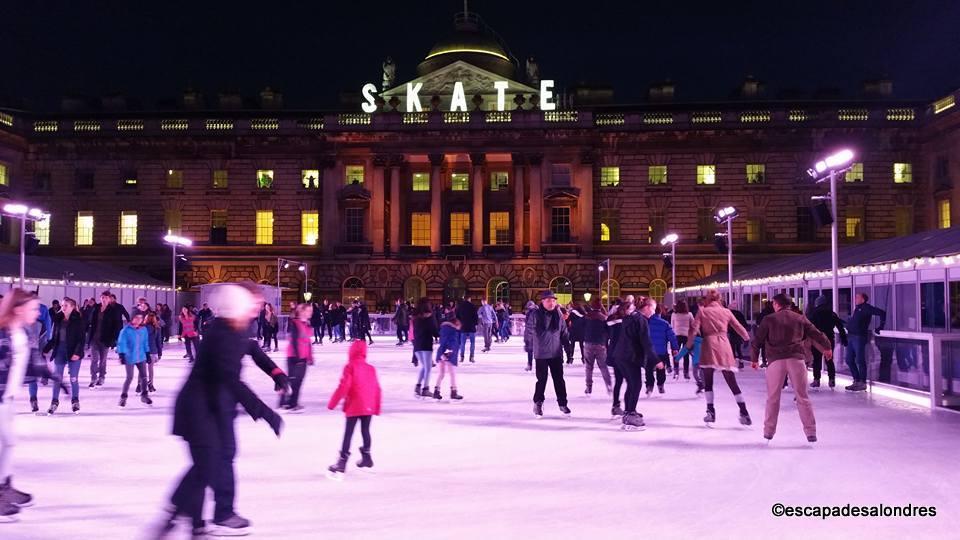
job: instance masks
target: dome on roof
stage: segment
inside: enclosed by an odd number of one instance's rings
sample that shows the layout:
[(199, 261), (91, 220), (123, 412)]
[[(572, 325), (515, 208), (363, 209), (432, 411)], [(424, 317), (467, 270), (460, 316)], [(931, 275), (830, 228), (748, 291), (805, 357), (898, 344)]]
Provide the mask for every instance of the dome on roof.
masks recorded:
[(508, 78), (514, 78), (516, 69), (516, 62), (506, 46), (496, 33), (485, 24), (476, 13), (462, 12), (456, 15), (454, 21), (454, 31), (443, 39), (437, 42), (418, 66), (417, 71), (420, 76), (427, 74), (459, 60), (463, 61)]

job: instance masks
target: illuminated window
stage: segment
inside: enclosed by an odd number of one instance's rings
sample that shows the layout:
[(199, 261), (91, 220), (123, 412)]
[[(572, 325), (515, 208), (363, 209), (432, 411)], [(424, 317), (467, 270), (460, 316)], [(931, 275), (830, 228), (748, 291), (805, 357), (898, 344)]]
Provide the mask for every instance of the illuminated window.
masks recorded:
[(600, 241), (603, 242), (609, 242), (611, 237), (610, 231), (610, 227), (605, 223), (601, 222), (600, 226), (601, 230)]
[(345, 212), (346, 224), (346, 241), (353, 243), (360, 243), (364, 241), (364, 230), (365, 212), (363, 208), (347, 208)]
[(845, 177), (845, 181), (849, 183), (852, 182), (864, 182), (863, 163), (853, 163), (849, 171), (846, 172)]
[(509, 185), (509, 172), (499, 171), (490, 173), (490, 187), (491, 191), (502, 191), (507, 189)]
[(261, 189), (267, 189), (272, 188), (274, 181), (274, 170), (257, 170), (256, 175), (257, 187)]
[(39, 245), (46, 246), (50, 244), (50, 221), (51, 217), (48, 213), (43, 219), (34, 222), (34, 235)]
[(553, 207), (551, 210), (551, 236), (552, 242), (565, 243), (570, 242), (571, 236), (571, 209), (568, 207)]
[(303, 187), (309, 189), (315, 189), (319, 188), (320, 176), (319, 170), (314, 170), (302, 170), (301, 177), (301, 182)]
[(648, 243), (650, 244), (659, 243), (666, 233), (666, 223), (665, 212), (662, 210), (649, 211), (648, 238)]
[(893, 172), (894, 182), (898, 184), (911, 183), (913, 179), (912, 174), (912, 164), (908, 163), (894, 163), (893, 168)]
[(847, 216), (845, 219), (845, 235), (847, 239), (859, 241), (864, 239), (864, 217), (862, 209), (847, 209)]
[(180, 210), (176, 209), (172, 209), (164, 211), (164, 218), (165, 228), (168, 233), (180, 235), (182, 231), (182, 214)]
[(565, 306), (571, 302), (573, 298), (573, 289), (571, 281), (565, 277), (558, 277), (551, 280), (549, 287), (556, 297), (558, 303)]
[(224, 189), (228, 187), (228, 170), (214, 170), (212, 174), (212, 187), (216, 189)]
[(215, 245), (227, 245), (227, 233), (228, 215), (227, 210), (211, 210), (210, 244)]
[(119, 237), (119, 244), (122, 246), (131, 246), (137, 244), (137, 226), (138, 218), (136, 212), (123, 211), (120, 216)]
[(348, 185), (356, 183), (359, 184), (364, 184), (364, 166), (360, 165), (350, 165), (345, 167), (345, 176), (346, 184)]
[(748, 243), (758, 243), (763, 241), (764, 232), (762, 219), (757, 218), (749, 218), (746, 220), (747, 234), (746, 239)]
[(75, 245), (80, 246), (86, 246), (93, 245), (94, 218), (92, 212), (78, 212), (75, 227)]
[(317, 245), (319, 238), (319, 212), (315, 211), (303, 211), (301, 214), (301, 243), (304, 245)]
[(656, 185), (667, 184), (668, 178), (668, 169), (666, 165), (648, 166), (648, 177), (650, 185)]
[(257, 245), (268, 245), (273, 244), (273, 231), (274, 219), (272, 210), (258, 210), (256, 213), (256, 218), (255, 241)]
[(904, 236), (913, 234), (914, 230), (913, 224), (914, 220), (914, 214), (913, 207), (909, 206), (896, 206), (894, 215), (895, 221), (895, 232), (896, 236)]
[(491, 305), (499, 302), (509, 303), (510, 299), (510, 285), (508, 281), (500, 276), (489, 280), (487, 284), (486, 293), (486, 297)]
[(411, 244), (415, 246), (431, 246), (431, 215), (427, 212), (416, 212), (411, 215)]
[(138, 184), (138, 176), (136, 171), (128, 171), (123, 174), (123, 185), (126, 187), (136, 187)]
[(602, 284), (600, 290), (600, 298), (603, 305), (608, 306), (610, 305), (610, 299), (619, 299), (621, 294), (620, 284), (615, 279), (607, 279)]
[(512, 239), (510, 233), (510, 212), (490, 212), (489, 216), (490, 226), (490, 245), (507, 245), (512, 243)]
[(697, 185), (714, 185), (716, 182), (716, 165), (697, 165)]
[(0, 185), (6, 186), (9, 185), (8, 167), (5, 163), (0, 163)]
[(939, 201), (938, 202), (938, 227), (942, 229), (951, 227), (951, 205), (950, 200), (944, 199)]
[(615, 187), (620, 185), (620, 167), (601, 167), (600, 176), (600, 187)]
[(452, 191), (469, 191), (469, 175), (466, 173), (453, 173), (451, 176), (451, 187)]
[(658, 304), (662, 304), (667, 290), (667, 282), (661, 279), (653, 279), (649, 285), (649, 296), (655, 300)]
[(765, 164), (746, 164), (746, 178), (748, 184), (761, 184), (765, 183)]
[(619, 240), (619, 209), (603, 208), (600, 211), (600, 242), (615, 242)]
[(183, 171), (179, 170), (169, 169), (167, 172), (166, 183), (166, 187), (170, 189), (179, 189), (183, 188)]
[(470, 214), (463, 212), (455, 212), (450, 214), (450, 245), (465, 245), (467, 240), (470, 236)]
[(412, 179), (412, 190), (416, 192), (424, 192), (430, 190), (430, 173), (414, 173)]

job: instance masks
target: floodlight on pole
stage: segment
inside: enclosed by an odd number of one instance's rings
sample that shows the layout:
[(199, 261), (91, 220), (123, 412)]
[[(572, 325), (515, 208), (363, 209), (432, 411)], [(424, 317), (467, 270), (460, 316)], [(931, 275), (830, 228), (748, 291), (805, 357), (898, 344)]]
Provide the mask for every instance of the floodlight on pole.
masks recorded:
[(851, 149), (843, 149), (817, 162), (806, 172), (817, 183), (829, 180), (830, 194), (826, 197), (818, 197), (822, 199), (829, 198), (831, 205), (831, 269), (832, 308), (834, 312), (839, 312), (839, 283), (838, 279), (839, 263), (838, 243), (839, 227), (837, 220), (837, 175), (850, 169), (855, 155)]
[(40, 222), (48, 218), (49, 214), (40, 209), (30, 207), (26, 204), (13, 202), (5, 204), (2, 208), (2, 213), (7, 216), (19, 219), (21, 223), (20, 234), (20, 260), (19, 287), (23, 290), (25, 278), (26, 235), (26, 221)]
[(177, 259), (177, 246), (190, 247), (194, 243), (191, 239), (168, 232), (168, 234), (163, 237), (164, 242), (171, 246), (172, 252), (171, 287), (174, 297), (174, 307), (173, 312), (177, 314), (177, 298), (176, 275), (177, 271), (176, 267)]
[(608, 271), (607, 286), (607, 292), (606, 296), (607, 300), (607, 310), (609, 310), (610, 300), (609, 296), (610, 280), (609, 272), (611, 269), (611, 264), (610, 259), (606, 259), (598, 265), (598, 294), (600, 295), (601, 305), (604, 297), (603, 292), (603, 272)]
[(671, 250), (670, 254), (671, 272), (671, 293), (672, 297), (671, 300), (674, 305), (676, 302), (675, 293), (676, 289), (676, 244), (678, 243), (679, 237), (676, 233), (671, 233), (662, 238), (660, 242), (662, 246), (670, 245)]
[(727, 244), (728, 266), (728, 305), (732, 305), (734, 300), (733, 285), (733, 249), (732, 226), (732, 222), (739, 214), (735, 207), (729, 206), (719, 210), (715, 217), (716, 223), (725, 223), (727, 228), (726, 236)]

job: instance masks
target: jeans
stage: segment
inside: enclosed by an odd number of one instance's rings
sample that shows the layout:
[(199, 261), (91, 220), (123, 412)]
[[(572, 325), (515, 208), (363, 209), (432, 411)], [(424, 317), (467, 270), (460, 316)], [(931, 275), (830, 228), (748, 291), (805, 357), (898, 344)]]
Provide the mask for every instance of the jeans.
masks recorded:
[(356, 417), (347, 417), (346, 422), (341, 452), (345, 454), (349, 453), (353, 433), (357, 423), (359, 421), (361, 425), (361, 432), (363, 443), (361, 451), (369, 452), (372, 444), (370, 432), (370, 427), (372, 416), (367, 415)]
[[(55, 368), (54, 372), (62, 379), (65, 368), (67, 368), (70, 376), (71, 391), (73, 400), (79, 400), (79, 376), (82, 360), (69, 360), (64, 351), (62, 354), (57, 354), (55, 360)], [(61, 384), (53, 384), (52, 399), (58, 401), (61, 389)]]
[(487, 323), (481, 322), (478, 327), (483, 338), (484, 344), (484, 349), (482, 350), (488, 351), (491, 349), (493, 333), (493, 327), (492, 323)]
[(624, 398), (624, 411), (627, 413), (636, 412), (637, 405), (642, 384), (642, 370), (641, 365), (636, 363), (627, 361), (622, 363), (619, 367), (626, 382), (626, 388)]
[(106, 365), (109, 348), (98, 341), (94, 341), (90, 343), (91, 357), (90, 373), (92, 382), (98, 378), (104, 378), (106, 373)]
[(499, 336), (501, 340), (505, 341), (509, 339), (510, 333), (510, 320), (506, 319), (499, 325)]
[(322, 325), (313, 326), (314, 341), (322, 344), (323, 340), (323, 329)]
[(288, 378), (291, 389), (291, 394), (281, 396), (280, 402), (280, 406), (295, 407), (299, 406), (299, 400), (300, 392), (307, 369), (307, 361), (294, 358), (287, 358), (288, 374)]
[(547, 382), (548, 372), (553, 380), (554, 387), (557, 398), (558, 405), (562, 407), (567, 405), (567, 396), (564, 378), (563, 377), (563, 358), (561, 357), (546, 359), (535, 359), (537, 380), (533, 400), (536, 403), (542, 403), (545, 398), (545, 391)]
[[(690, 354), (689, 353), (683, 356), (683, 371), (685, 379), (689, 379)], [(687, 336), (678, 335), (677, 338), (678, 344), (681, 348), (685, 346), (687, 342)], [(674, 368), (678, 373), (679, 370), (679, 358), (675, 358), (673, 362)]]
[(429, 387), (430, 381), (430, 373), (432, 366), (432, 351), (415, 351), (414, 354), (420, 365), (420, 369), (418, 375), (417, 383), (424, 387)]
[(846, 361), (855, 382), (861, 382), (865, 383), (867, 379), (867, 368), (865, 352), (866, 351), (867, 337), (853, 334), (848, 335), (848, 346), (846, 349)]
[(465, 354), (466, 344), (469, 339), (470, 345), (470, 359), (473, 360), (475, 351), (476, 332), (460, 332), (460, 360), (461, 362), (465, 360)]
[(191, 363), (196, 360), (196, 355), (198, 351), (199, 343), (199, 338), (196, 336), (192, 337), (184, 337), (186, 352)]
[(606, 362), (607, 356), (607, 349), (604, 344), (586, 343), (584, 346), (584, 352), (585, 376), (586, 388), (588, 391), (592, 390), (594, 365), (596, 363), (608, 391), (611, 385), (611, 379), (608, 367)]
[(122, 387), (122, 396), (126, 396), (133, 378), (134, 366), (138, 373), (138, 379), (141, 390), (141, 395), (148, 395), (148, 389), (146, 371), (146, 362), (141, 362), (136, 364), (125, 364), (126, 374), (126, 378)]

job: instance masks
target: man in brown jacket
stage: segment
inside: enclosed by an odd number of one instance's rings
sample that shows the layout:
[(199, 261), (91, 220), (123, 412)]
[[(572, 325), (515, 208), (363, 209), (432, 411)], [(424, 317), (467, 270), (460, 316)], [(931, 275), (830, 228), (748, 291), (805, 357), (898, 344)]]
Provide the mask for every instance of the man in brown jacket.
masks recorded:
[(764, 422), (764, 439), (771, 440), (775, 433), (779, 414), (781, 393), (785, 380), (788, 375), (796, 394), (797, 405), (804, 432), (809, 442), (816, 442), (816, 425), (812, 405), (807, 394), (807, 374), (804, 345), (804, 341), (809, 339), (813, 346), (820, 350), (826, 359), (832, 359), (833, 350), (830, 341), (804, 316), (791, 310), (792, 300), (784, 294), (778, 294), (772, 298), (775, 313), (764, 318), (755, 332), (755, 337), (751, 344), (752, 366), (757, 370), (760, 351), (764, 347), (768, 364), (766, 375), (767, 389), (767, 398)]

